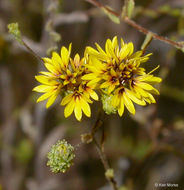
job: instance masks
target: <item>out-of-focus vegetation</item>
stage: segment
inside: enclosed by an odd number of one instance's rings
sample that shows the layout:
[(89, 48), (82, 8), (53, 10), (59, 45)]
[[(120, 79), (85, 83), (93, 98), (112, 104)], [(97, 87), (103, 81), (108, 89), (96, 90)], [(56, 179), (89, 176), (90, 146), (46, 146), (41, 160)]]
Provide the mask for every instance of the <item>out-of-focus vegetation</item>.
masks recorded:
[[(116, 35), (123, 38), (126, 42), (131, 41), (135, 44), (136, 49), (139, 50), (146, 36), (123, 22), (117, 25), (117, 20), (113, 22), (115, 18), (110, 19), (97, 8), (82, 0), (0, 0), (0, 6), (0, 190), (53, 190), (75, 190), (106, 190), (110, 189), (104, 177), (104, 170), (97, 153), (92, 143), (80, 145), (75, 151), (76, 155), (73, 166), (64, 174), (53, 174), (47, 166), (47, 154), (53, 144), (60, 139), (66, 139), (73, 145), (80, 143), (80, 135), (89, 132), (97, 115), (98, 101), (92, 105), (92, 118), (83, 118), (82, 122), (77, 122), (73, 116), (67, 119), (64, 118), (63, 109), (57, 103), (49, 109), (45, 109), (45, 103), (36, 104), (37, 94), (32, 92), (33, 87), (37, 85), (34, 76), (43, 69), (43, 64), (29, 53), (8, 34), (7, 23), (18, 22), (24, 40), (38, 55), (43, 56), (49, 55), (52, 50), (59, 49), (63, 45), (67, 46), (72, 41), (74, 53), (82, 53), (86, 45), (92, 45), (97, 41), (102, 47), (107, 39)], [(157, 40), (153, 40), (146, 50), (147, 53), (152, 52), (151, 59), (144, 66), (149, 70), (160, 64), (157, 74), (163, 78), (163, 83), (159, 86), (161, 95), (157, 99), (157, 104), (144, 107), (137, 106), (136, 116), (131, 116), (126, 112), (121, 119), (118, 115), (105, 115), (103, 127), (105, 132), (104, 143), (105, 152), (114, 170), (115, 177), (122, 190), (150, 190), (163, 188), (155, 187), (155, 183), (167, 183), (178, 184), (178, 190), (184, 190), (184, 78), (184, 52)], [(180, 0), (135, 0), (135, 7), (132, 17), (135, 21), (150, 30), (174, 40), (183, 42), (184, 38), (184, 2)], [(120, 13), (124, 4), (124, 0), (101, 0), (102, 3), (108, 5)], [(171, 189), (170, 186), (164, 189)]]

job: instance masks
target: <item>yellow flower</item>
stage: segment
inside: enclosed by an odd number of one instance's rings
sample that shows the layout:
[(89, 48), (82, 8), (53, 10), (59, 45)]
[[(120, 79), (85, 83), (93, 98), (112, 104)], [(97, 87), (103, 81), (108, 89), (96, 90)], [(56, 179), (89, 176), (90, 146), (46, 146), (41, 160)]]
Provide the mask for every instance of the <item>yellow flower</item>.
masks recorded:
[(48, 99), (46, 106), (48, 108), (53, 104), (59, 94), (65, 96), (62, 100), (61, 105), (66, 105), (64, 113), (65, 117), (68, 117), (74, 111), (75, 115), (78, 120), (81, 120), (82, 116), (82, 110), (86, 116), (90, 117), (91, 111), (88, 103), (92, 103), (91, 98), (98, 100), (98, 97), (96, 93), (93, 89), (94, 89), (96, 85), (90, 85), (88, 81), (83, 80), (82, 77), (86, 72), (86, 68), (85, 66), (86, 62), (85, 58), (80, 59), (80, 55), (76, 54), (73, 60), (70, 56), (71, 52), (71, 45), (70, 43), (68, 50), (65, 46), (61, 48), (61, 55), (55, 52), (54, 51), (51, 58), (43, 58), (44, 64), (48, 72), (39, 72), (42, 74), (35, 77), (37, 81), (42, 84), (38, 86), (33, 89), (33, 90), (44, 94), (39, 97), (37, 101), (38, 102)]
[(38, 102), (48, 99), (46, 106), (47, 108), (53, 104), (58, 95), (62, 95), (61, 105), (65, 106), (64, 113), (65, 117), (69, 116), (74, 112), (76, 118), (80, 121), (83, 113), (89, 118), (91, 115), (91, 110), (89, 105), (93, 101), (90, 99), (98, 100), (98, 96), (95, 90), (99, 88), (102, 95), (103, 108), (106, 109), (106, 113), (115, 113), (117, 110), (120, 116), (122, 116), (124, 112), (124, 108), (126, 107), (130, 113), (135, 114), (135, 110), (134, 103), (144, 106), (148, 103), (149, 104), (156, 102), (152, 94), (158, 95), (159, 93), (157, 89), (152, 86), (155, 84), (160, 83), (162, 79), (158, 77), (155, 77), (152, 73), (159, 67), (157, 67), (147, 74), (146, 69), (142, 67), (142, 63), (146, 62), (151, 54), (143, 55), (143, 51), (138, 51), (134, 53), (134, 48), (133, 43), (125, 43), (121, 38), (121, 43), (119, 47), (117, 36), (110, 40), (109, 38), (106, 42), (104, 51), (98, 44), (96, 44), (97, 50), (91, 47), (87, 47), (84, 54), (84, 58), (80, 59), (80, 55), (76, 54), (73, 60), (70, 56), (71, 52), (71, 43), (68, 49), (65, 47), (61, 47), (61, 54), (54, 52), (53, 53), (51, 58), (42, 58), (48, 71), (40, 72), (41, 75), (35, 77), (37, 81), (42, 84), (32, 90), (43, 93), (38, 99), (37, 102)]
[(48, 71), (46, 72), (40, 72), (41, 75), (39, 75), (35, 77), (37, 81), (41, 83), (42, 84), (38, 86), (33, 89), (33, 91), (39, 92), (44, 94), (39, 97), (37, 101), (38, 102), (48, 99), (46, 106), (47, 108), (51, 106), (53, 104), (57, 97), (61, 92), (66, 82), (66, 80), (62, 81), (61, 75), (66, 73), (66, 77), (68, 75), (67, 70), (66, 70), (68, 66), (70, 57), (71, 49), (71, 43), (68, 51), (66, 47), (62, 47), (61, 50), (61, 57), (58, 53), (54, 52), (53, 52), (51, 60), (50, 58), (43, 58), (43, 60), (45, 64), (44, 65)]
[(80, 85), (78, 90), (74, 91), (74, 92), (67, 95), (62, 99), (61, 105), (66, 105), (65, 110), (64, 108), (64, 113), (65, 117), (67, 117), (71, 115), (74, 110), (75, 115), (76, 119), (80, 121), (82, 117), (82, 110), (86, 116), (89, 117), (91, 116), (91, 111), (90, 107), (88, 103), (92, 103), (92, 100), (91, 102), (90, 97), (96, 100), (98, 100), (98, 97), (95, 91), (93, 91), (93, 87), (87, 86), (87, 84), (83, 85)]
[(35, 77), (38, 82), (42, 83), (42, 85), (40, 85), (34, 88), (33, 90), (41, 93), (45, 93), (44, 94), (40, 96), (37, 100), (37, 102), (44, 101), (44, 100), (48, 99), (46, 106), (47, 108), (51, 106), (53, 104), (57, 97), (60, 93), (62, 88), (62, 84), (57, 81), (57, 78), (50, 76), (40, 75)]
[(105, 73), (103, 77), (102, 78), (106, 81), (104, 82), (100, 85), (100, 88), (108, 88), (108, 93), (111, 93), (115, 88), (115, 87), (119, 85), (119, 81), (118, 79), (119, 73), (118, 71), (116, 72), (113, 68), (108, 72), (110, 73)]
[(120, 116), (122, 116), (124, 112), (124, 107), (126, 107), (130, 113), (135, 114), (135, 108), (133, 102), (143, 106), (147, 103), (155, 103), (155, 100), (152, 94), (159, 94), (158, 90), (151, 85), (161, 82), (161, 78), (155, 77), (151, 74), (155, 69), (147, 75), (145, 69), (140, 65), (149, 59), (150, 54), (143, 56), (142, 51), (138, 51), (134, 53), (134, 47), (132, 42), (126, 44), (121, 38), (121, 46), (119, 46), (117, 37), (114, 37), (112, 41), (109, 38), (106, 42), (105, 47), (105, 51), (96, 43), (97, 51), (91, 47), (87, 47), (85, 53), (89, 58), (89, 65), (87, 65), (88, 73), (81, 78), (89, 81), (89, 83), (93, 83), (97, 82), (100, 83), (100, 88), (104, 91), (102, 92), (112, 96), (112, 105), (117, 109)]

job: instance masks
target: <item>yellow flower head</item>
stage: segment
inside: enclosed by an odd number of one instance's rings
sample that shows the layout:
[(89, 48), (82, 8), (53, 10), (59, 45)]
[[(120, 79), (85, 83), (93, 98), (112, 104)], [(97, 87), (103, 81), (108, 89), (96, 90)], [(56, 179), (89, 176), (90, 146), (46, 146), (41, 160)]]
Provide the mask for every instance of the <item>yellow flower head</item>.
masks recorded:
[(150, 54), (143, 56), (143, 52), (141, 51), (134, 53), (134, 47), (132, 42), (128, 43), (124, 43), (123, 39), (121, 39), (121, 46), (119, 46), (117, 37), (114, 37), (113, 40), (107, 39), (105, 46), (105, 51), (96, 43), (97, 51), (91, 47), (87, 47), (85, 52), (86, 56), (89, 56), (89, 64), (85, 66), (87, 67), (88, 73), (81, 78), (84, 80), (88, 80), (90, 85), (94, 84), (99, 83), (99, 88), (105, 93), (112, 96), (112, 105), (117, 109), (120, 116), (122, 116), (124, 111), (124, 107), (126, 107), (130, 113), (135, 114), (135, 110), (133, 102), (143, 106), (147, 103), (155, 103), (155, 100), (152, 94), (159, 94), (158, 90), (157, 90), (151, 85), (153, 84), (161, 82), (161, 78), (152, 76), (151, 72), (147, 74), (145, 70), (141, 65), (149, 59)]
[(51, 58), (43, 58), (44, 64), (48, 72), (40, 72), (41, 75), (35, 76), (36, 80), (42, 84), (38, 86), (33, 89), (33, 90), (38, 92), (45, 93), (39, 97), (37, 101), (38, 102), (48, 99), (46, 106), (48, 108), (53, 104), (59, 94), (64, 96), (62, 100), (61, 105), (66, 105), (64, 112), (65, 118), (71, 115), (74, 110), (75, 115), (78, 120), (81, 120), (82, 116), (82, 110), (86, 116), (90, 117), (91, 113), (90, 107), (88, 103), (92, 103), (91, 98), (98, 100), (98, 97), (95, 91), (94, 92), (95, 85), (90, 85), (88, 81), (83, 80), (82, 77), (87, 72), (85, 67), (86, 61), (84, 58), (80, 59), (80, 55), (76, 54), (73, 60), (70, 56), (71, 52), (71, 43), (69, 48), (63, 47), (61, 49), (61, 55), (55, 52), (54, 51)]

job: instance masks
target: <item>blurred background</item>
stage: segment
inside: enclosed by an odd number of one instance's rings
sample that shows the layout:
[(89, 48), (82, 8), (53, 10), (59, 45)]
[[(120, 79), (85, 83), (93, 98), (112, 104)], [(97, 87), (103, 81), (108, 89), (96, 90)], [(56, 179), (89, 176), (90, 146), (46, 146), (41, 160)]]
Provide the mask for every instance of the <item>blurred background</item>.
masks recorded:
[[(62, 107), (59, 105), (60, 99), (49, 109), (45, 109), (45, 102), (36, 104), (37, 93), (32, 92), (33, 87), (37, 85), (34, 76), (43, 69), (43, 65), (7, 33), (7, 23), (18, 22), (24, 39), (29, 46), (41, 56), (47, 56), (51, 50), (58, 48), (58, 52), (62, 45), (68, 46), (71, 41), (73, 45), (73, 55), (78, 51), (82, 57), (82, 52), (87, 45), (94, 46), (94, 42), (98, 42), (103, 47), (106, 40), (115, 36), (122, 37), (126, 42), (131, 41), (135, 44), (135, 49), (139, 50), (144, 40), (145, 36), (123, 22), (119, 24), (114, 23), (98, 9), (83, 0), (0, 0), (0, 189), (7, 190), (111, 190), (104, 176), (104, 170), (93, 143), (87, 145), (83, 144), (76, 150), (75, 163), (66, 174), (53, 174), (46, 165), (48, 152), (53, 144), (58, 140), (63, 138), (73, 145), (80, 143), (80, 135), (90, 131), (91, 127), (95, 121), (98, 106), (102, 106), (100, 102), (95, 102), (92, 106), (92, 118), (83, 117), (82, 122), (77, 122), (73, 115), (65, 120)], [(105, 115), (104, 127), (106, 136), (105, 143), (105, 151), (112, 167), (114, 168), (116, 180), (123, 190), (158, 190), (163, 188), (155, 187), (155, 183), (167, 183), (178, 184), (177, 188), (167, 187), (163, 189), (184, 189), (184, 53), (171, 46), (159, 41), (153, 40), (147, 49), (145, 53), (154, 53), (145, 65), (148, 71), (160, 64), (160, 68), (154, 73), (164, 79), (159, 87), (161, 95), (157, 97), (157, 104), (144, 107), (136, 106), (137, 111), (135, 116), (131, 116), (126, 112), (121, 119), (118, 115)], [(136, 6), (133, 17), (135, 21), (154, 32), (174, 40), (180, 41), (184, 40), (184, 0), (135, 0)], [(101, 0), (101, 2), (111, 7), (121, 13), (125, 0)]]

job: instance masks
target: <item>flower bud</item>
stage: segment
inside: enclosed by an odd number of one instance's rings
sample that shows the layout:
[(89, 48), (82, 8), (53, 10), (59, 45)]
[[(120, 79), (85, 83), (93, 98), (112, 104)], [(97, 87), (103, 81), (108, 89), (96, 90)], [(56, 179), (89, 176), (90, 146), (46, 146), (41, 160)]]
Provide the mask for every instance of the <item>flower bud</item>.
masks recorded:
[(102, 99), (103, 109), (104, 110), (106, 114), (110, 115), (111, 114), (115, 114), (117, 110), (112, 106), (112, 95), (110, 95), (102, 94), (101, 101)]
[(19, 27), (18, 23), (11, 23), (9, 24), (8, 25), (8, 29), (10, 34), (12, 34), (17, 41), (22, 44), (23, 42), (22, 43), (21, 33), (19, 29)]
[(114, 178), (114, 170), (111, 168), (109, 169), (105, 172), (105, 175), (107, 179), (111, 179)]
[(74, 147), (66, 142), (65, 140), (61, 140), (56, 143), (56, 144), (52, 146), (50, 152), (48, 154), (48, 159), (47, 166), (50, 166), (52, 172), (56, 173), (61, 172), (65, 173), (73, 164), (73, 160), (75, 156), (74, 151)]

